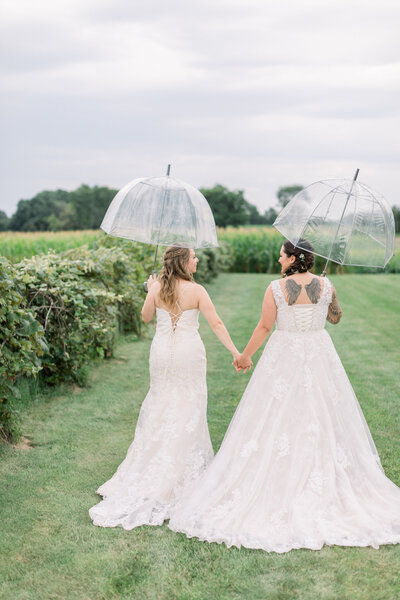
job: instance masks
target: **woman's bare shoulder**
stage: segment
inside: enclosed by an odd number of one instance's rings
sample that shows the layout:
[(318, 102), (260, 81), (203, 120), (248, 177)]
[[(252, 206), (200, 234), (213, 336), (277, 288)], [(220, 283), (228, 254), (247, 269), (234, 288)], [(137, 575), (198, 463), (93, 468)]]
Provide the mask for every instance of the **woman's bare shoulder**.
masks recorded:
[(188, 289), (190, 290), (196, 295), (203, 295), (207, 293), (205, 287), (202, 285), (198, 283), (193, 281), (192, 283), (191, 281), (191, 287)]
[(189, 287), (187, 288), (189, 289), (195, 290), (202, 289), (206, 289), (201, 285), (193, 280), (191, 281), (186, 281), (182, 284)]
[(184, 281), (180, 283), (180, 294), (184, 294), (186, 296), (188, 295), (193, 296), (197, 296), (202, 294), (206, 292), (205, 288), (200, 284), (199, 284), (194, 281)]

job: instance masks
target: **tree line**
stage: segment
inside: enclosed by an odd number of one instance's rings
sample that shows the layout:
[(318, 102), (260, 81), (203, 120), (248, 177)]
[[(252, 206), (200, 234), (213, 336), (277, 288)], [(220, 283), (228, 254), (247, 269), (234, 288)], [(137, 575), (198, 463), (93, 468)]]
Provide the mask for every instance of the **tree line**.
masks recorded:
[(70, 192), (64, 190), (44, 191), (37, 194), (33, 198), (19, 201), (15, 213), (9, 218), (2, 211), (0, 215), (0, 230), (23, 231), (50, 231), (92, 229), (98, 228), (111, 201), (118, 191), (107, 187), (82, 185), (75, 190)]
[[(75, 190), (70, 192), (64, 190), (48, 191), (42, 191), (29, 200), (20, 200), (14, 214), (9, 218), (4, 212), (0, 210), (0, 231), (50, 231), (92, 229), (98, 228), (110, 203), (118, 190), (106, 187), (82, 185)], [(272, 224), (278, 213), (273, 207), (261, 214), (256, 206), (247, 201), (242, 190), (231, 190), (222, 185), (218, 184), (213, 187), (200, 189), (208, 201), (213, 212), (217, 226), (225, 227), (229, 225), (235, 226), (249, 224)]]
[[(0, 211), (0, 231), (49, 231), (95, 229), (99, 227), (110, 203), (118, 190), (106, 187), (82, 185), (74, 191), (57, 190), (53, 191), (42, 191), (30, 199), (19, 200), (15, 213), (9, 218), (4, 211)], [(277, 199), (276, 208), (271, 207), (261, 214), (255, 205), (246, 200), (243, 190), (231, 190), (220, 184), (210, 188), (199, 189), (207, 199), (214, 215), (216, 225), (220, 227), (246, 225), (255, 225), (272, 224), (275, 220), (279, 211), (285, 206), (296, 193), (304, 188), (300, 185), (281, 186), (276, 193)], [(395, 221), (396, 231), (400, 231), (400, 207), (393, 206)]]

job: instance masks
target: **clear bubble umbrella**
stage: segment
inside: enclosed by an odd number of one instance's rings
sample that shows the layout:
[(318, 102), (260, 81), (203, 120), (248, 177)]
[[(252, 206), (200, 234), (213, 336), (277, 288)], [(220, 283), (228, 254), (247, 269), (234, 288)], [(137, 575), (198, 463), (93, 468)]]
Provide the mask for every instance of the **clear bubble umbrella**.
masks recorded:
[(155, 273), (158, 245), (194, 248), (205, 248), (218, 246), (215, 222), (211, 209), (205, 197), (194, 187), (178, 179), (170, 177), (170, 165), (168, 165), (167, 175), (161, 177), (139, 178), (132, 181), (123, 187), (117, 194), (112, 201), (101, 224), (101, 228), (108, 234), (112, 236), (125, 238), (156, 246), (153, 274)]
[(384, 268), (394, 253), (395, 237), (395, 228), (392, 210), (383, 196), (357, 180), (359, 168), (353, 179), (333, 180), (324, 180), (316, 182), (303, 189), (285, 206), (272, 225), (297, 247), (302, 248), (300, 238), (306, 239), (314, 246), (314, 253), (327, 259), (323, 274), (324, 276), (329, 259), (341, 265), (347, 265)]

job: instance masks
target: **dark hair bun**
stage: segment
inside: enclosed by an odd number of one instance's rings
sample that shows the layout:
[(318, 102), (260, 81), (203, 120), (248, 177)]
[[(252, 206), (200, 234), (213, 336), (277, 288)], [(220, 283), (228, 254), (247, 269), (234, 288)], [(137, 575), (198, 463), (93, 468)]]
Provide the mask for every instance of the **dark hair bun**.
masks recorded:
[(314, 265), (313, 245), (307, 240), (302, 238), (298, 241), (298, 246), (294, 246), (289, 240), (286, 240), (283, 245), (284, 252), (288, 257), (295, 256), (295, 262), (284, 272), (284, 277), (297, 272), (301, 273), (311, 270)]

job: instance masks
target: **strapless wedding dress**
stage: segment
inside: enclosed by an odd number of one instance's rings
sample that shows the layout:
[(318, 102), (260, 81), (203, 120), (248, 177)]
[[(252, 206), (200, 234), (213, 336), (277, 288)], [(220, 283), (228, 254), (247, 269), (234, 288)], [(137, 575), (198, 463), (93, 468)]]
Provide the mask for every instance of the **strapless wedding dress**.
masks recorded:
[(277, 308), (276, 330), (271, 335), (240, 402), (218, 453), (204, 474), (186, 493), (173, 511), (169, 526), (173, 530), (208, 541), (278, 552), (285, 552), (295, 548), (320, 549), (323, 545), (374, 546), (400, 542), (400, 489), (384, 475), (374, 443), (351, 385), (325, 326), (328, 308), (332, 298), (331, 284), (325, 277), (323, 290), (317, 304), (288, 306), (278, 280), (271, 284)]
[(95, 525), (106, 527), (120, 526), (128, 530), (144, 524), (159, 525), (170, 516), (170, 510), (180, 496), (182, 489), (199, 476), (213, 457), (213, 453), (206, 418), (207, 400), (205, 348), (199, 334), (199, 309), (180, 311), (176, 315), (161, 308), (157, 308), (157, 326), (150, 352), (150, 389), (142, 405), (133, 441), (124, 460), (111, 479), (99, 487), (98, 492), (104, 499), (88, 511)]

